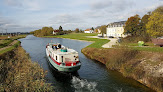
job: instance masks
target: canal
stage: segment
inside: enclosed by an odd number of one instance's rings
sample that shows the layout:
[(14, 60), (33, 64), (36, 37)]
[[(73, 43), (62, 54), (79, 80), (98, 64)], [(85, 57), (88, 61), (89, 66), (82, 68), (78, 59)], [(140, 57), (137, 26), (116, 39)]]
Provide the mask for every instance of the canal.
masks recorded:
[[(81, 49), (91, 44), (90, 42), (80, 41), (67, 39), (57, 38), (42, 38), (36, 37), (32, 35), (30, 35), (25, 38), (21, 39), (20, 38), (21, 44), (21, 45), (31, 57), (32, 61), (37, 62), (39, 63), (44, 70), (48, 71), (47, 75), (46, 76), (48, 82), (53, 84), (52, 85), (55, 87), (55, 92), (149, 92), (153, 91), (134, 80), (123, 77), (121, 74), (115, 71), (108, 70), (104, 65), (96, 61), (90, 59), (81, 53)], [(47, 61), (46, 55), (45, 52), (45, 47), (47, 43), (51, 42), (51, 40), (56, 43), (60, 43), (65, 46), (70, 48), (74, 49), (79, 52), (79, 58), (82, 64), (81, 68), (79, 69), (77, 73), (71, 74), (70, 74), (59, 72), (51, 68)]]

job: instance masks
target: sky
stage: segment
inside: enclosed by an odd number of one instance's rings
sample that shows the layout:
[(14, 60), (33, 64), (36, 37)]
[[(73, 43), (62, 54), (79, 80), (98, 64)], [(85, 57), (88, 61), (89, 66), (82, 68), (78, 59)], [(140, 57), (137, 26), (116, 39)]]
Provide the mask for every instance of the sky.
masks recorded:
[(94, 28), (101, 25), (106, 25), (113, 22), (124, 21), (126, 21), (128, 18), (137, 14), (141, 17), (145, 14), (147, 14), (147, 12), (152, 11), (158, 7), (159, 6), (163, 5), (163, 0), (0, 0), (0, 34), (3, 30), (4, 31), (7, 29), (8, 32), (28, 32), (36, 30), (46, 26), (49, 27), (53, 27), (54, 29), (58, 29), (60, 25), (61, 25), (64, 30), (69, 30), (67, 29), (73, 30), (77, 28), (84, 30), (88, 28), (94, 27)]

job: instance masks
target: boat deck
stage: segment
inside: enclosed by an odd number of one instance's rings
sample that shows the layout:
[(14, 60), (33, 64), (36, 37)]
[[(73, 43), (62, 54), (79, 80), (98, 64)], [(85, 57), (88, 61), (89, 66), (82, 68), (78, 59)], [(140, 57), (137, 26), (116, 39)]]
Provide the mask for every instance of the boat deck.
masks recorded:
[(58, 49), (54, 48), (53, 48), (49, 46), (49, 50), (53, 51), (55, 54), (63, 54), (61, 55), (66, 54), (77, 54), (78, 52), (72, 49), (68, 48), (67, 47), (67, 52), (63, 52), (60, 50), (66, 47), (62, 46), (62, 48), (56, 48)]

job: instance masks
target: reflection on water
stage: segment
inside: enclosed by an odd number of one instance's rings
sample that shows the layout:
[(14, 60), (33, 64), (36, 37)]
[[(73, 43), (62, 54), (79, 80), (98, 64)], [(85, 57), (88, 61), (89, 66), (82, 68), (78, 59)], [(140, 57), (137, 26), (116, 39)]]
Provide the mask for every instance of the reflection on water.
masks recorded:
[[(43, 69), (48, 71), (47, 75), (46, 76), (48, 80), (49, 83), (53, 83), (52, 84), (55, 88), (55, 92), (151, 92), (152, 90), (142, 85), (136, 81), (123, 77), (120, 73), (113, 71), (107, 70), (107, 68), (102, 64), (96, 61), (90, 59), (85, 56), (81, 53), (81, 49), (92, 43), (80, 41), (67, 39), (57, 38), (40, 38), (30, 35), (25, 38), (21, 39), (20, 38), (21, 44), (21, 45), (31, 57), (32, 61), (37, 61), (43, 68)], [(60, 43), (65, 46), (68, 47), (69, 47), (79, 52), (79, 58), (82, 64), (81, 68), (77, 71), (79, 72), (71, 73), (66, 73), (60, 72), (51, 67), (47, 60), (45, 52), (45, 48), (46, 44), (50, 42), (51, 40), (56, 43)]]

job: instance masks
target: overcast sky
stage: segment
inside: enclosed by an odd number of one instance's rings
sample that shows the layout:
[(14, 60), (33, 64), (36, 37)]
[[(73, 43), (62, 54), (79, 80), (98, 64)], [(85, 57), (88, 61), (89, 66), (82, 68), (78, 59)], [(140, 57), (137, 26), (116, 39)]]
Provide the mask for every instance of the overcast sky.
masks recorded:
[(59, 28), (60, 24), (64, 29), (73, 29), (78, 28), (83, 30), (87, 28), (100, 26), (101, 25), (105, 25), (112, 22), (125, 21), (126, 21), (128, 17), (138, 14), (142, 17), (146, 13), (155, 9), (159, 6), (163, 5), (163, 0), (0, 0), (0, 32), (2, 32), (2, 29), (7, 29), (9, 33), (10, 32), (27, 32), (32, 31), (36, 29), (40, 29), (45, 26), (51, 26), (55, 29)]

